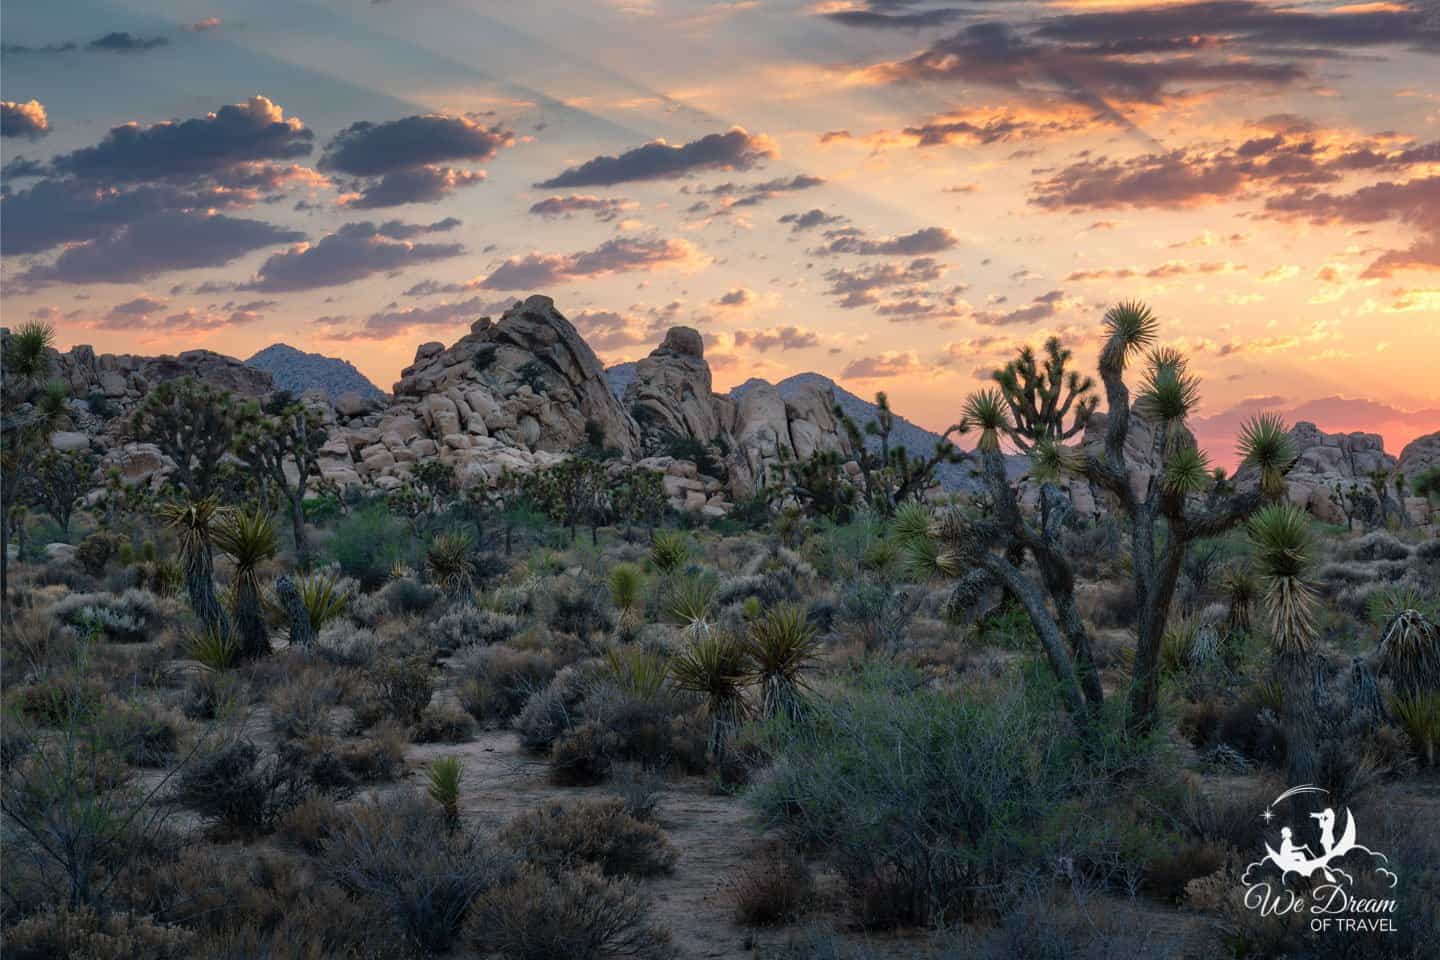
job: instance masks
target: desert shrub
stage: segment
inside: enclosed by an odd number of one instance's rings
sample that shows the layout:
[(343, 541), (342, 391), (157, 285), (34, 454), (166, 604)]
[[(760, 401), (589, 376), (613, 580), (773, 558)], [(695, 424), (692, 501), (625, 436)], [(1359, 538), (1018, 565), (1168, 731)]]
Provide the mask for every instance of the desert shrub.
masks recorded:
[(398, 779), (405, 771), (405, 757), (407, 743), (404, 731), (395, 724), (383, 724), (371, 731), (369, 736), (357, 741), (348, 741), (338, 746), (338, 754), (346, 769), (361, 782), (389, 782)]
[(664, 782), (662, 775), (653, 771), (648, 771), (636, 765), (624, 765), (614, 772), (611, 788), (622, 803), (624, 811), (634, 819), (644, 822), (652, 822), (663, 794)]
[(409, 541), (403, 521), (391, 515), (382, 504), (373, 504), (342, 519), (333, 531), (329, 545), (330, 554), (345, 575), (355, 578), (365, 590), (372, 590), (386, 582), (393, 566), (404, 559), (401, 545)]
[(411, 577), (399, 577), (386, 584), (378, 593), (388, 611), (394, 614), (407, 615), (423, 613), (430, 609), (443, 595), (437, 588)]
[(56, 674), (42, 680), (13, 689), (8, 696), (8, 706), (22, 717), (42, 726), (59, 726), (73, 716), (88, 718), (98, 713), (104, 696), (104, 688), (97, 679), (79, 676), (74, 670)]
[(317, 855), (322, 852), (325, 842), (333, 836), (348, 816), (335, 802), (333, 798), (326, 796), (312, 796), (285, 813), (277, 823), (276, 838), (294, 845), (307, 854)]
[(601, 783), (608, 777), (621, 747), (619, 737), (598, 722), (591, 720), (565, 730), (554, 741), (550, 749), (551, 780), (560, 785), (582, 786)]
[(164, 716), (156, 714), (137, 705), (124, 707), (108, 714), (105, 722), (111, 726), (111, 732), (117, 751), (126, 762), (138, 767), (157, 768), (165, 766), (178, 749), (178, 732), (174, 723)]
[(332, 675), (320, 669), (309, 668), (300, 671), (287, 682), (272, 691), (269, 698), (271, 710), (271, 727), (278, 739), (287, 740), (326, 735), (330, 731), (329, 717), (330, 709), (338, 703), (341, 690)]
[(1056, 804), (1065, 781), (1065, 737), (1055, 718), (1028, 708), (1017, 691), (971, 691), (962, 697), (918, 687), (892, 669), (871, 666), (836, 695), (813, 700), (811, 718), (804, 729), (776, 726), (770, 746), (778, 759), (772, 772), (750, 794), (765, 822), (782, 829), (800, 848), (826, 849), (854, 896), (863, 923), (923, 923), (958, 916), (976, 906), (995, 906), (1012, 874), (1024, 872), (1024, 838)]
[(452, 663), (462, 679), (458, 693), (464, 707), (478, 721), (508, 721), (519, 713), (534, 694), (544, 689), (556, 672), (554, 655), (547, 651), (518, 650), (504, 645), (465, 647)]
[(510, 960), (549, 960), (560, 956), (576, 960), (609, 960), (620, 956), (637, 960), (663, 960), (674, 956), (668, 931), (650, 925), (648, 905), (634, 880), (606, 878), (596, 867), (586, 867), (554, 877), (535, 867), (525, 867), (511, 884), (492, 889), (478, 898), (465, 925), (465, 939), (472, 948)]
[(559, 582), (552, 598), (548, 624), (555, 631), (574, 635), (583, 643), (587, 643), (593, 633), (611, 630), (614, 626), (614, 618), (602, 602), (607, 590), (585, 578)]
[(792, 923), (806, 912), (814, 895), (814, 878), (804, 862), (795, 852), (778, 846), (769, 850), (761, 857), (746, 861), (730, 879), (730, 894), (734, 901), (736, 921), (745, 926), (766, 927)]
[(410, 794), (402, 794), (390, 800), (368, 803), (351, 812), (323, 845), (323, 873), (351, 893), (366, 897), (387, 910), (391, 921), (407, 941), (427, 952), (445, 951), (453, 941), (472, 901), (511, 876), (508, 859), (487, 854), (478, 837), (451, 828), (437, 809)]
[(340, 667), (369, 667), (376, 659), (379, 649), (379, 642), (373, 630), (365, 627), (356, 627), (342, 620), (330, 623), (319, 632), (311, 651), (329, 664)]
[(194, 758), (175, 777), (169, 799), (174, 804), (193, 810), (223, 830), (243, 836), (252, 836), (270, 831), (281, 816), (306, 798), (308, 785), (297, 771), (273, 758), (263, 759), (257, 746), (248, 740), (233, 740)]
[(50, 614), (56, 621), (83, 631), (97, 629), (108, 639), (115, 642), (139, 642), (147, 640), (162, 616), (159, 599), (149, 591), (131, 588), (118, 595), (99, 593), (72, 593), (57, 601), (50, 609)]
[(476, 722), (467, 711), (448, 704), (433, 704), (426, 707), (410, 731), (410, 738), (417, 743), (459, 743), (474, 739), (476, 732)]
[(431, 641), (437, 649), (443, 652), (451, 652), (473, 645), (486, 645), (502, 643), (512, 638), (520, 628), (519, 620), (514, 616), (466, 605), (461, 605), (431, 622), (428, 631)]
[(103, 573), (110, 560), (118, 552), (122, 539), (111, 532), (101, 530), (89, 535), (76, 547), (75, 558), (82, 569), (91, 576), (98, 577)]
[(1426, 766), (1433, 767), (1440, 756), (1440, 692), (1422, 692), (1403, 693), (1392, 698), (1390, 708), (1398, 723), (1409, 738), (1416, 754)]
[(1408, 559), (1412, 554), (1414, 548), (1398, 540), (1393, 534), (1383, 530), (1375, 530), (1358, 537), (1338, 540), (1336, 554), (1340, 559), (1365, 563), (1384, 560), (1392, 561)]
[(575, 801), (569, 804), (554, 801), (513, 819), (500, 834), (500, 839), (518, 852), (528, 861), (554, 873), (564, 872), (582, 864), (595, 864), (607, 876), (650, 876), (671, 872), (679, 853), (657, 826), (637, 820), (625, 812), (625, 802), (619, 797)]
[(114, 913), (99, 914), (90, 908), (82, 907), (75, 909), (52, 907), (21, 920), (4, 931), (5, 955), (13, 960), (51, 960), (55, 958), (83, 958), (87, 960), (181, 960), (192, 956), (194, 933), (181, 927), (159, 924), (149, 917)]
[(378, 660), (370, 671), (370, 699), (364, 706), (362, 720), (367, 726), (386, 718), (392, 718), (402, 723), (415, 723), (429, 704), (433, 693), (433, 680), (428, 657), (420, 654), (407, 657), (388, 657)]

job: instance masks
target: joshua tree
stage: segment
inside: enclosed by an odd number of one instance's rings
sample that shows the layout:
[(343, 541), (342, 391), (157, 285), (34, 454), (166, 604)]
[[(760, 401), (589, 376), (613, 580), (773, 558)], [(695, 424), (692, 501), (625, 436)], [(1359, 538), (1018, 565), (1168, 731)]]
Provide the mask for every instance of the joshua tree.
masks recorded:
[(230, 451), (235, 430), (235, 411), (229, 394), (189, 377), (159, 382), (132, 416), (131, 431), (137, 439), (153, 443), (176, 464), (173, 479), (193, 501), (203, 500), (217, 491), (223, 457)]
[[(1289, 503), (1267, 505), (1249, 519), (1247, 529), (1264, 590), (1264, 600), (1270, 624), (1276, 678), (1282, 690), (1282, 723), (1285, 734), (1288, 782), (1294, 785), (1315, 784), (1319, 771), (1318, 737), (1319, 709), (1315, 655), (1314, 592), (1306, 578), (1311, 564), (1311, 538), (1306, 514)], [(1311, 811), (1305, 800), (1297, 800), (1292, 812), (1300, 820)]]
[[(843, 523), (849, 519), (855, 506), (856, 490), (845, 474), (841, 457), (834, 451), (820, 450), (803, 460), (783, 460), (772, 468), (780, 478), (785, 495), (792, 497), (810, 513)], [(881, 475), (877, 472), (871, 476), (877, 478)]]
[[(262, 487), (269, 485), (282, 494), (288, 505), (296, 551), (301, 566), (308, 565), (309, 553), (305, 525), (304, 502), (311, 478), (319, 475), (318, 460), (320, 451), (327, 439), (322, 417), (317, 411), (299, 402), (291, 402), (289, 395), (281, 391), (264, 407), (254, 404), (243, 406), (238, 414), (234, 445), (235, 451), (250, 467)], [(293, 472), (293, 479), (287, 469), (288, 465)]]
[(436, 537), (427, 550), (425, 562), (431, 580), (447, 594), (452, 597), (468, 594), (473, 582), (473, 569), (470, 556), (472, 544), (470, 538), (464, 532), (446, 532)]
[[(963, 462), (965, 455), (948, 440), (948, 433), (938, 441), (929, 456), (911, 456), (904, 446), (891, 446), (891, 438), (896, 420), (884, 391), (876, 393), (875, 404), (878, 411), (876, 418), (861, 427), (837, 403), (832, 411), (849, 439), (864, 482), (868, 500), (887, 517), (903, 502), (920, 497), (934, 484), (936, 471), (941, 464)], [(811, 470), (811, 481), (838, 476), (839, 482), (845, 479), (837, 473), (839, 455), (817, 453), (811, 458), (826, 460)], [(867, 438), (877, 438), (879, 450), (872, 450), (867, 443)]]
[(257, 567), (277, 554), (278, 540), (272, 517), (268, 512), (255, 509), (226, 512), (212, 531), (214, 543), (235, 563), (234, 603), (234, 625), (242, 657), (249, 659), (257, 658), (269, 652), (269, 639), (263, 611)]
[(644, 469), (631, 469), (613, 488), (611, 496), (612, 505), (618, 519), (625, 524), (625, 534), (627, 541), (632, 539), (635, 525), (643, 525), (652, 533), (658, 520), (664, 513), (667, 503), (662, 474), (656, 471)]
[[(1177, 351), (1153, 349), (1135, 408), (1152, 426), (1151, 451), (1160, 468), (1141, 485), (1127, 461), (1125, 446), (1130, 431), (1131, 399), (1123, 377), (1130, 356), (1154, 343), (1159, 323), (1148, 307), (1124, 302), (1105, 315), (1106, 342), (1099, 363), (1108, 406), (1102, 449), (1078, 451), (1065, 446), (1061, 439), (1076, 432), (1075, 425), (1043, 416), (1016, 423), (1003, 389), (982, 390), (967, 400), (959, 432), (980, 431), (977, 450), (990, 503), (988, 515), (976, 518), (951, 510), (932, 531), (939, 543), (926, 547), (923, 539), (912, 539), (912, 556), (920, 566), (956, 575), (993, 577), (1022, 604), (1030, 618), (1073, 715), (1098, 706), (1102, 696), (1090, 657), (1088, 634), (1071, 595), (1074, 574), (1057, 541), (1067, 504), (1050, 481), (1066, 473), (1081, 475), (1112, 496), (1129, 520), (1138, 615), (1136, 656), (1128, 713), (1131, 730), (1144, 731), (1153, 724), (1158, 696), (1160, 646), (1186, 550), (1193, 541), (1224, 533), (1285, 491), (1285, 475), (1295, 459), (1287, 431), (1277, 418), (1262, 415), (1245, 424), (1240, 437), (1241, 457), (1259, 473), (1256, 488), (1242, 492), (1216, 491), (1217, 479), (1182, 424), (1198, 400), (1198, 383)], [(1033, 473), (1043, 481), (1038, 524), (1025, 519), (1007, 479), (1000, 438), (1018, 438), (1030, 446)], [(1063, 375), (1063, 351), (1055, 351), (1044, 377), (1064, 381), (1069, 403), (1056, 399), (1054, 411), (1070, 408), (1088, 416), (1090, 405), (1081, 395), (1084, 382)], [(1042, 583), (1031, 581), (1019, 565), (1027, 554), (1035, 559)], [(1015, 368), (1015, 384), (1024, 387), (1024, 355)]]
[(13, 508), (16, 504), (20, 478), (28, 474), (37, 455), (46, 448), (50, 434), (65, 417), (65, 388), (58, 382), (46, 383), (50, 370), (54, 328), (47, 324), (35, 322), (22, 325), (14, 333), (4, 332), (0, 339), (0, 431), (0, 619), (8, 615), (9, 545)]
[[(1044, 345), (1046, 356), (1043, 367), (1037, 367), (1035, 351), (1029, 346), (1023, 347), (1016, 358), (991, 376), (999, 385), (1010, 413), (1010, 426), (1005, 435), (1021, 453), (1030, 453), (1038, 443), (1061, 443), (1082, 432), (1099, 399), (1092, 395), (1094, 379), (1066, 369), (1072, 357), (1072, 351), (1063, 348), (1058, 337), (1050, 337)], [(1074, 416), (1066, 423), (1073, 407)]]
[(69, 540), (70, 524), (76, 506), (91, 488), (91, 480), (95, 473), (97, 464), (96, 458), (87, 451), (64, 451), (46, 449), (33, 459), (29, 473), (22, 481), (22, 494), (29, 503), (40, 508), (60, 526), (65, 538)]
[(591, 527), (593, 542), (598, 542), (598, 528), (606, 515), (608, 503), (608, 479), (604, 465), (597, 461), (576, 457), (571, 458), (548, 469), (530, 474), (528, 489), (531, 496), (555, 522), (564, 524), (569, 530), (571, 544), (575, 541), (578, 525), (584, 521)]
[(214, 496), (195, 500), (165, 502), (158, 509), (159, 517), (177, 532), (184, 565), (186, 591), (193, 611), (203, 630), (224, 642), (230, 641), (231, 633), (229, 620), (216, 596), (213, 578), (213, 529), (223, 518), (223, 512)]
[(1139, 617), (1136, 655), (1128, 718), (1134, 728), (1147, 729), (1154, 719), (1158, 697), (1159, 653), (1179, 572), (1190, 543), (1228, 531), (1285, 492), (1287, 474), (1297, 458), (1284, 422), (1272, 415), (1258, 415), (1243, 425), (1237, 442), (1241, 460), (1259, 474), (1253, 488), (1220, 496), (1208, 496), (1214, 483), (1206, 458), (1182, 427), (1198, 400), (1198, 381), (1188, 372), (1184, 358), (1174, 350), (1154, 350), (1135, 406), (1153, 428), (1152, 450), (1160, 457), (1160, 471), (1150, 478), (1143, 494), (1135, 489), (1124, 449), (1130, 426), (1130, 395), (1123, 376), (1129, 356), (1154, 343), (1159, 323), (1148, 307), (1138, 303), (1121, 303), (1106, 313), (1107, 342), (1100, 357), (1100, 372), (1107, 398), (1107, 418), (1103, 454), (1088, 453), (1085, 460), (1085, 476), (1116, 499), (1130, 519), (1135, 590)]

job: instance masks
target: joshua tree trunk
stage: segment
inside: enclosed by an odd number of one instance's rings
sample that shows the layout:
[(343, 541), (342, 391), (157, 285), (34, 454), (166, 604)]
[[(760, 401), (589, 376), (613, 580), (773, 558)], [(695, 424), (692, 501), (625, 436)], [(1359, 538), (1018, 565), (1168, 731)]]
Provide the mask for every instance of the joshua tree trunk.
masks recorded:
[(185, 560), (185, 573), (187, 593), (194, 614), (204, 628), (218, 633), (221, 637), (228, 638), (231, 634), (229, 620), (215, 593), (213, 577), (213, 559), (210, 548), (207, 544), (187, 553)]
[[(1276, 657), (1276, 674), (1283, 692), (1282, 723), (1286, 744), (1287, 785), (1294, 787), (1316, 783), (1319, 775), (1318, 739), (1319, 717), (1317, 682), (1318, 665), (1311, 654), (1291, 651)], [(1292, 822), (1296, 825), (1308, 824), (1310, 814), (1320, 810), (1314, 794), (1295, 795), (1291, 801)]]
[(287, 490), (287, 497), (290, 503), (292, 528), (298, 564), (300, 568), (305, 569), (309, 564), (309, 552), (304, 509), (304, 487), (302, 482), (299, 490), (294, 492)]
[(251, 577), (243, 576), (237, 579), (235, 603), (235, 630), (240, 646), (240, 655), (246, 659), (256, 659), (270, 653), (268, 633), (261, 609), (261, 600), (256, 583)]
[(291, 578), (287, 575), (279, 578), (276, 582), (276, 593), (289, 622), (290, 645), (300, 647), (308, 647), (315, 639), (308, 613)]

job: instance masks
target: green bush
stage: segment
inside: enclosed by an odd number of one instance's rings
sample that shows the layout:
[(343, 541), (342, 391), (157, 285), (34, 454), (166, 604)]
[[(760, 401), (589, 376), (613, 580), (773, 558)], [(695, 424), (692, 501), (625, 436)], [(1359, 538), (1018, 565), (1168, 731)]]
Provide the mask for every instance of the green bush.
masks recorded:
[(626, 812), (624, 799), (617, 797), (581, 800), (570, 804), (550, 802), (531, 812), (518, 816), (501, 832), (500, 839), (528, 860), (552, 873), (567, 871), (583, 864), (594, 864), (607, 876), (650, 876), (671, 872), (679, 853), (657, 826), (635, 819)]
[(387, 581), (395, 564), (405, 559), (403, 544), (409, 541), (409, 535), (403, 522), (389, 513), (382, 504), (373, 504), (339, 521), (333, 532), (329, 546), (331, 557), (345, 574), (358, 580), (364, 589), (371, 591)]

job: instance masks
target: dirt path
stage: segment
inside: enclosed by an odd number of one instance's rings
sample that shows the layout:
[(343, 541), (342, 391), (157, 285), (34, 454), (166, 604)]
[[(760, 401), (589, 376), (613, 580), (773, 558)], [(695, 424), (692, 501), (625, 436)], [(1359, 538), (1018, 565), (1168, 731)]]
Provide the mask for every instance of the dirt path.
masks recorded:
[[(756, 847), (759, 837), (747, 821), (748, 810), (739, 798), (714, 794), (704, 779), (690, 778), (666, 783), (656, 818), (681, 853), (673, 873), (645, 881), (653, 899), (655, 921), (671, 931), (684, 958), (742, 958), (752, 955), (745, 945), (750, 932), (736, 924), (725, 884)], [(417, 770), (438, 756), (454, 755), (462, 758), (461, 813), (466, 823), (484, 830), (497, 830), (515, 816), (549, 800), (604, 796), (607, 787), (558, 787), (549, 782), (547, 761), (522, 753), (516, 734), (508, 731), (491, 731), (466, 744), (415, 745), (407, 757)], [(766, 932), (765, 941), (782, 939), (785, 931)]]

